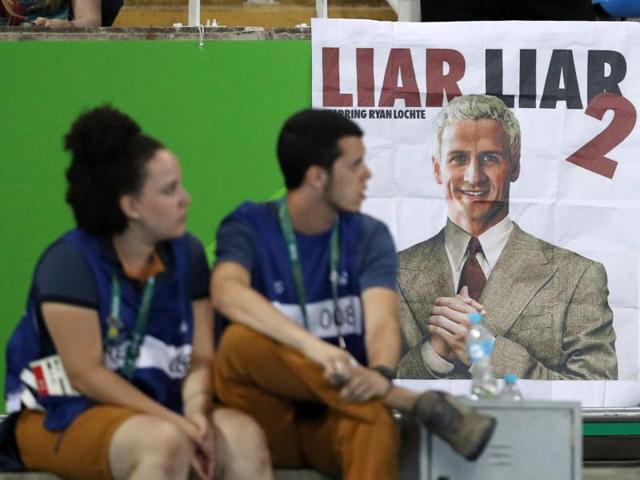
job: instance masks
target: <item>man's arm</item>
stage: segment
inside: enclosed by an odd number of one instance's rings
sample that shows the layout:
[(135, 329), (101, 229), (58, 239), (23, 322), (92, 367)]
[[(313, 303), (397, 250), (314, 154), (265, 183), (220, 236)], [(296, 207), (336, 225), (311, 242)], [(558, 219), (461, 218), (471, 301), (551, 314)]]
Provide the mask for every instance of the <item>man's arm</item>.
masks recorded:
[(370, 367), (382, 366), (395, 370), (400, 356), (400, 333), (398, 313), (398, 296), (396, 292), (387, 288), (379, 287), (373, 287), (365, 290), (362, 294), (362, 299), (366, 334), (365, 343)]
[(383, 397), (390, 389), (391, 381), (374, 369), (380, 367), (390, 373), (394, 372), (400, 355), (400, 333), (398, 317), (398, 297), (396, 292), (388, 288), (382, 287), (370, 287), (363, 291), (361, 295), (366, 333), (365, 338), (368, 360), (368, 366), (352, 366), (349, 371), (349, 378), (341, 390), (341, 397), (353, 402), (363, 402), (375, 398)]
[(347, 365), (351, 359), (349, 353), (316, 337), (276, 309), (265, 297), (250, 286), (250, 272), (241, 264), (231, 261), (221, 261), (215, 267), (212, 274), (211, 287), (211, 297), (215, 308), (231, 321), (243, 324), (271, 338), (300, 352), (307, 357), (323, 366), (326, 377), (341, 373), (339, 365)]
[(618, 379), (618, 370), (615, 349), (615, 333), (612, 326), (613, 316), (607, 300), (608, 293), (606, 273), (602, 264), (590, 262), (578, 281), (565, 310), (563, 332), (561, 365), (554, 369), (547, 367), (537, 359), (534, 352), (530, 352), (523, 346), (507, 338), (497, 336), (492, 361), (495, 366), (495, 373), (499, 376), (505, 373), (514, 373), (523, 378), (556, 380), (567, 379)]

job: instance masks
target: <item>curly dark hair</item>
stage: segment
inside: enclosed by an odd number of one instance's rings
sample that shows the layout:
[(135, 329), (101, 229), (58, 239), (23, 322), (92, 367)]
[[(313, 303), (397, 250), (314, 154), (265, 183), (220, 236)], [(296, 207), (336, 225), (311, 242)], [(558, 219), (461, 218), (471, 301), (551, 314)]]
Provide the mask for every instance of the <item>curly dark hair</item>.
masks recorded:
[(342, 137), (349, 136), (363, 137), (363, 131), (351, 120), (336, 112), (325, 110), (308, 109), (299, 112), (290, 117), (283, 126), (279, 136), (277, 147), (277, 154), (281, 170), (285, 179), (285, 184), (288, 189), (294, 189), (300, 186), (309, 167), (313, 165), (318, 165), (330, 171), (334, 162), (342, 153), (337, 143)]
[(109, 106), (103, 106), (84, 113), (76, 120), (65, 137), (65, 147), (72, 155), (71, 163), (66, 172), (68, 184), (66, 200), (73, 210), (77, 226), (98, 237), (107, 238), (124, 231), (127, 226), (127, 220), (119, 206), (119, 199), (126, 194), (134, 194), (140, 191), (145, 177), (145, 165), (163, 145), (156, 140), (142, 133), (139, 125), (126, 115)]

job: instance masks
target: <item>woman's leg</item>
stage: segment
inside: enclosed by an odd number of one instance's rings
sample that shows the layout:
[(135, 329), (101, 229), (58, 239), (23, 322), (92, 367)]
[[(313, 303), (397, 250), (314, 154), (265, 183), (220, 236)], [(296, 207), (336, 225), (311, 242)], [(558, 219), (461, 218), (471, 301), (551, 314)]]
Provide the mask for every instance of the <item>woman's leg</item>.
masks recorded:
[(216, 434), (215, 440), (216, 456), (215, 479), (232, 480), (250, 479), (259, 480), (271, 480), (273, 477), (270, 457), (264, 432), (253, 418), (238, 411), (227, 408), (217, 408), (212, 415), (212, 421)]
[(113, 436), (109, 451), (109, 461), (112, 475), (115, 480), (146, 480), (150, 479), (159, 480), (174, 480), (187, 479), (193, 454), (193, 445), (190, 439), (175, 424), (155, 416), (141, 414), (132, 417), (127, 420), (118, 428)]

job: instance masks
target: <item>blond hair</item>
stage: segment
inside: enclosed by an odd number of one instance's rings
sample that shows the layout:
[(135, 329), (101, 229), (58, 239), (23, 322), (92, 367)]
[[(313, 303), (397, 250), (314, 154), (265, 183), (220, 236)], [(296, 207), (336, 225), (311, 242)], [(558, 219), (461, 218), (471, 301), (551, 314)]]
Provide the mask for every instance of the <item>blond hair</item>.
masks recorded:
[(495, 96), (470, 94), (457, 97), (447, 104), (439, 113), (435, 121), (436, 130), (437, 148), (438, 156), (441, 148), (442, 135), (445, 128), (455, 122), (463, 120), (478, 120), (485, 119), (497, 121), (503, 127), (509, 138), (512, 161), (520, 158), (521, 140), (521, 133), (519, 123), (513, 112), (506, 106), (504, 102)]

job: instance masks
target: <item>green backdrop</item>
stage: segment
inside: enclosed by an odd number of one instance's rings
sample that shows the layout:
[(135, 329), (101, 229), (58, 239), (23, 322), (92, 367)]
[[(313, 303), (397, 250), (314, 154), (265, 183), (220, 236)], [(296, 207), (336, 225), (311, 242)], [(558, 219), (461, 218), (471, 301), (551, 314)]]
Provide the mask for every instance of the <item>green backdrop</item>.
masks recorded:
[(5, 344), (24, 307), (31, 275), (39, 255), (50, 242), (74, 224), (64, 199), (65, 187), (64, 174), (69, 158), (62, 146), (64, 134), (81, 111), (107, 102), (129, 114), (150, 134), (163, 142), (181, 159), (185, 184), (193, 198), (188, 225), (205, 245), (211, 244), (218, 223), (232, 208), (245, 199), (260, 200), (271, 196), (283, 186), (275, 156), (275, 139), (283, 120), (296, 110), (310, 106), (311, 60), (309, 41), (207, 41), (202, 49), (195, 41), (135, 41), (83, 42), (49, 41), (45, 42), (0, 42), (0, 70), (4, 93), (0, 102), (0, 158), (3, 184), (0, 205), (2, 228), (0, 243), (3, 273), (0, 277), (0, 376), (2, 380), (0, 412), (4, 411)]

